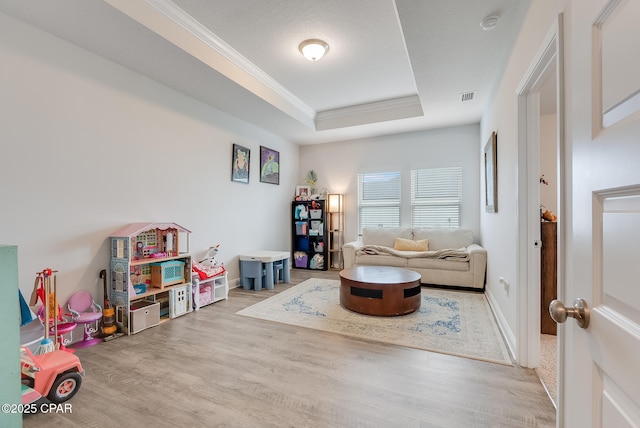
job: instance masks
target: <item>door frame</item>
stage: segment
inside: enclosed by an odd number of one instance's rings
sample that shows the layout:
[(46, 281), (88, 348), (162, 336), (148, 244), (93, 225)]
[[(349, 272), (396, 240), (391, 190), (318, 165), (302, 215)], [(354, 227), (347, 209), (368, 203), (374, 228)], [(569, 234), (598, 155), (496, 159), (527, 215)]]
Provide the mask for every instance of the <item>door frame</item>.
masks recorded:
[[(540, 170), (540, 144), (539, 127), (540, 123), (539, 94), (542, 83), (553, 71), (555, 66), (557, 117), (558, 180), (556, 184), (558, 198), (557, 211), (558, 218), (564, 219), (566, 211), (565, 185), (566, 181), (565, 117), (564, 119), (563, 15), (559, 14), (554, 25), (549, 31), (541, 47), (535, 56), (516, 91), (518, 98), (518, 145), (517, 168), (517, 218), (516, 271), (519, 284), (526, 284), (517, 295), (517, 326), (516, 360), (521, 366), (534, 368), (539, 365), (540, 353), (540, 220), (539, 216), (540, 202), (539, 180)], [(564, 253), (566, 234), (566, 220), (558, 223), (558, 299), (564, 299)], [(557, 394), (557, 408), (561, 409), (563, 385), (559, 384)], [(561, 357), (565, 352), (562, 346), (563, 340), (558, 340), (558, 362), (564, 361)], [(558, 364), (558, 373), (563, 373), (563, 368)]]

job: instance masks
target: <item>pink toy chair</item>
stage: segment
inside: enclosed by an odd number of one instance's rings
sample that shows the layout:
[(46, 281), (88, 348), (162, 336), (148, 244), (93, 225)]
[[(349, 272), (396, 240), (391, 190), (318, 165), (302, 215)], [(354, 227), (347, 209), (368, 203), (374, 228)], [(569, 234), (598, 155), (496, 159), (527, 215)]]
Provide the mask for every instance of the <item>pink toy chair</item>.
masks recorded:
[[(66, 350), (73, 353), (75, 350), (65, 347), (72, 342), (73, 338), (72, 332), (76, 328), (77, 324), (74, 322), (70, 322), (62, 316), (62, 310), (58, 305), (58, 311), (59, 315), (57, 320), (50, 320), (50, 329), (49, 333), (51, 337), (57, 333), (56, 339), (59, 345), (59, 349)], [(40, 306), (37, 316), (44, 325), (45, 320), (44, 314), (45, 306)], [(68, 334), (68, 338), (63, 337)]]
[[(67, 306), (72, 315), (73, 322), (84, 325), (84, 338), (73, 346), (80, 348), (92, 346), (102, 341), (100, 338), (93, 338), (90, 334), (97, 332), (99, 327), (99, 322), (102, 317), (102, 309), (100, 305), (96, 304), (89, 292), (85, 291), (78, 291), (71, 296), (67, 304)], [(95, 322), (95, 327), (92, 326)]]

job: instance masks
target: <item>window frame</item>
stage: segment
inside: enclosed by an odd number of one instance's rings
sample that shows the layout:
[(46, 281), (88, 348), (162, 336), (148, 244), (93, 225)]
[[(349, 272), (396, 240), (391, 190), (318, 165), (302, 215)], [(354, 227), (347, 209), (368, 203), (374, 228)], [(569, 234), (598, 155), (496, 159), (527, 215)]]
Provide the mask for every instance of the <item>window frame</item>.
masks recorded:
[[(447, 166), (411, 169), (410, 182), (410, 199), (411, 227), (460, 227), (462, 220), (462, 209), (463, 173), (462, 166)], [(435, 190), (430, 189), (431, 184), (439, 185)], [(424, 212), (418, 216), (418, 211)], [(431, 214), (425, 213), (432, 210)], [(446, 217), (448, 221), (442, 221)], [(448, 184), (442, 186), (443, 182)]]
[[(386, 227), (400, 227), (402, 220), (401, 216), (402, 212), (402, 185), (403, 175), (401, 171), (383, 171), (379, 172), (358, 172), (357, 177), (358, 205), (358, 235), (361, 236), (363, 228), (379, 226)], [(375, 181), (389, 181), (389, 185), (378, 189), (379, 191), (378, 197), (365, 198), (365, 192), (368, 190), (373, 193), (372, 196), (376, 196), (373, 186)], [(376, 219), (376, 214), (366, 214), (363, 212), (371, 209), (380, 208), (386, 212), (377, 213), (379, 220), (373, 221), (366, 219), (369, 218)], [(371, 184), (370, 189), (365, 188), (366, 183)]]

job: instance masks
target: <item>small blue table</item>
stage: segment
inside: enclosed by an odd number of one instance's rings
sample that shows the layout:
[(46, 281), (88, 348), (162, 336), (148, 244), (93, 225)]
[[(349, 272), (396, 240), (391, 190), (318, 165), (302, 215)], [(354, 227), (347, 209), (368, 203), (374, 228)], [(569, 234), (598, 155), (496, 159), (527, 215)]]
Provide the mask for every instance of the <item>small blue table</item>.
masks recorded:
[(253, 278), (255, 291), (262, 290), (262, 279), (263, 273), (265, 278), (264, 284), (264, 288), (269, 289), (274, 289), (274, 270), (282, 269), (282, 280), (286, 283), (290, 282), (289, 252), (279, 251), (256, 251), (254, 252), (244, 253), (239, 256), (240, 262), (240, 278), (241, 284), (245, 290), (251, 289), (251, 279)]

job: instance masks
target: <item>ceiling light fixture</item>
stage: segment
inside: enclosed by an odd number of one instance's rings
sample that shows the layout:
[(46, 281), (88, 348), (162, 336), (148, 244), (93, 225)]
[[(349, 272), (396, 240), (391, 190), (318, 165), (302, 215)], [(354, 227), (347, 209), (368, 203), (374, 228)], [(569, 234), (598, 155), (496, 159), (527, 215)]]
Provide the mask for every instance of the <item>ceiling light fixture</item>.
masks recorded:
[(325, 41), (318, 39), (308, 39), (300, 43), (299, 50), (305, 58), (311, 61), (317, 61), (321, 59), (326, 53), (329, 49), (329, 45)]
[(480, 25), (482, 29), (488, 31), (488, 30), (492, 30), (497, 24), (499, 19), (499, 15), (490, 15), (481, 21)]

